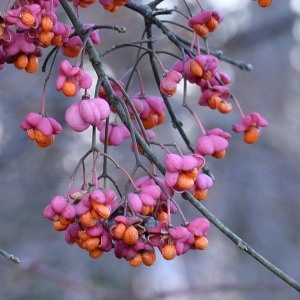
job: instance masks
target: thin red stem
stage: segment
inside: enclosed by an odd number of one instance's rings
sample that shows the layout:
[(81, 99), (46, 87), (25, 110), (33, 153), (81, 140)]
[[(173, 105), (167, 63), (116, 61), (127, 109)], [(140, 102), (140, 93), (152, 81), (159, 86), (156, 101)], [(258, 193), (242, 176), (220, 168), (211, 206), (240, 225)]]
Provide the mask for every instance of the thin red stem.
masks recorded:
[(231, 93), (231, 97), (235, 102), (237, 106), (237, 107), (242, 119), (246, 118), (245, 117), (245, 116), (241, 107), (238, 101), (234, 95), (232, 94)]

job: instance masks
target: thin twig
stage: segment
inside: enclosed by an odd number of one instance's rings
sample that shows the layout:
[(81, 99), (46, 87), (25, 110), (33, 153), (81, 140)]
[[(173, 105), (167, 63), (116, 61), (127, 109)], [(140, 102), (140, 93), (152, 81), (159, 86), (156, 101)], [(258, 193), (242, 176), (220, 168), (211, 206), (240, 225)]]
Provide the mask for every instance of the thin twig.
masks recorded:
[(208, 210), (196, 199), (188, 192), (185, 192), (184, 195), (195, 208), (200, 212), (213, 224), (222, 232), (228, 237), (242, 250), (246, 252), (254, 258), (259, 262), (265, 267), (271, 271), (276, 275), (298, 291), (300, 291), (300, 283), (293, 279), (266, 259), (255, 250), (251, 247), (238, 236), (229, 229)]
[(0, 250), (0, 254), (9, 260), (17, 264), (21, 263), (21, 260), (17, 257), (12, 254), (9, 253), (1, 249)]

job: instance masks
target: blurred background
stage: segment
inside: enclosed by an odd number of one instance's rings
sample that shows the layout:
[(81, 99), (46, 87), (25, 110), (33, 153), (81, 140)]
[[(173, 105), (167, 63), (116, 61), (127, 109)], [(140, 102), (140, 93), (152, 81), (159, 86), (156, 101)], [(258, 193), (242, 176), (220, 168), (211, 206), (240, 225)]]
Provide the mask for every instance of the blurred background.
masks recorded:
[[(0, 208), (0, 248), (18, 256), (23, 263), (16, 265), (0, 255), (0, 294), (2, 299), (14, 300), (89, 299), (175, 299), (223, 299), (228, 300), (299, 299), (299, 293), (242, 251), (212, 225), (209, 232), (210, 246), (204, 251), (192, 251), (171, 261), (164, 261), (157, 252), (157, 260), (153, 267), (131, 268), (125, 260), (117, 260), (112, 253), (106, 253), (98, 260), (91, 259), (86, 252), (74, 245), (68, 245), (64, 240), (64, 234), (54, 231), (50, 222), (44, 219), (42, 213), (44, 208), (56, 194), (64, 194), (70, 181), (70, 177), (80, 157), (90, 148), (90, 131), (74, 135), (67, 127), (57, 138), (54, 145), (46, 149), (40, 149), (27, 139), (19, 124), (29, 111), (39, 111), (43, 85), (46, 75), (40, 72), (30, 76), (7, 65), (6, 70), (2, 71), (0, 90), (0, 185), (1, 189)], [(242, 136), (234, 133), (225, 160), (208, 160), (207, 164), (217, 179), (204, 205), (228, 227), (262, 255), (293, 278), (300, 281), (300, 261), (299, 257), (300, 237), (300, 178), (299, 129), (300, 107), (300, 3), (296, 0), (285, 1), (275, 0), (269, 8), (260, 8), (255, 1), (242, 0), (210, 1), (200, 1), (207, 7), (218, 7), (225, 12), (225, 20), (220, 27), (208, 40), (211, 49), (222, 49), (225, 55), (236, 60), (242, 60), (253, 65), (252, 72), (243, 71), (226, 63), (222, 63), (221, 68), (232, 76), (231, 90), (240, 102), (246, 114), (256, 111), (262, 114), (269, 122), (258, 143), (249, 146), (242, 142)], [(116, 32), (101, 30), (101, 51), (117, 43), (138, 40), (142, 33), (142, 20), (123, 7), (115, 14), (106, 13), (95, 3), (92, 9), (80, 10), (83, 21), (124, 26), (128, 29), (122, 36)], [(206, 128), (219, 127), (229, 131), (233, 123), (239, 122), (239, 114), (235, 111), (225, 117), (196, 105), (200, 91), (191, 89), (189, 96), (192, 105)], [(54, 75), (48, 84), (46, 111), (64, 124), (64, 111), (72, 102), (54, 89)], [(107, 56), (105, 62), (108, 73), (119, 78), (133, 65), (132, 49), (128, 48)], [(178, 106), (178, 116), (192, 140), (198, 135), (188, 113), (182, 110), (179, 97), (173, 104)], [(123, 167), (132, 167), (133, 156), (129, 152), (112, 149), (111, 153)], [(141, 70), (147, 92), (157, 92), (146, 64)], [(167, 141), (179, 140), (177, 132), (171, 128), (169, 132), (158, 130), (157, 138)], [(199, 217), (199, 212), (187, 202), (184, 212), (188, 219)], [(165, 37), (160, 37), (157, 43), (168, 45)], [(165, 68), (171, 68), (173, 61), (165, 60)], [(119, 172), (112, 167), (112, 175), (118, 178)], [(177, 2), (179, 9), (182, 2)]]

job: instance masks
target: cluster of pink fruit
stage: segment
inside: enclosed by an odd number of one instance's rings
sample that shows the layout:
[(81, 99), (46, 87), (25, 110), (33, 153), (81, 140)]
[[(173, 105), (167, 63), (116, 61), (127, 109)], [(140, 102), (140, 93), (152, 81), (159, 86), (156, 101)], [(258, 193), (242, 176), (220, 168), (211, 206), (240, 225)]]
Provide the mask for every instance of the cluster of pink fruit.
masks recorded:
[[(58, 195), (54, 197), (44, 211), (44, 216), (53, 222), (54, 228), (59, 231), (65, 231), (65, 238), (68, 243), (72, 244), (76, 243), (81, 248), (87, 251), (92, 258), (99, 258), (104, 253), (112, 250), (117, 258), (125, 258), (131, 266), (138, 266), (142, 264), (150, 267), (156, 260), (155, 248), (159, 249), (163, 257), (168, 260), (185, 253), (190, 249), (204, 249), (208, 246), (207, 233), (209, 222), (204, 218), (197, 218), (180, 226), (171, 226), (169, 222), (169, 213), (176, 213), (178, 208), (159, 186), (166, 188), (163, 178), (155, 178), (159, 185), (149, 177), (143, 177), (135, 182), (136, 190), (128, 194), (123, 201), (118, 201), (115, 192), (109, 189), (103, 190), (91, 188), (81, 189), (70, 192), (67, 198)], [(169, 189), (170, 194), (174, 192)]]
[[(70, 105), (65, 114), (66, 125), (76, 132), (83, 132), (90, 126), (98, 130), (100, 143), (107, 145), (118, 146), (133, 135), (134, 127), (148, 145), (154, 142), (159, 145), (167, 152), (164, 162), (165, 173), (161, 178), (154, 172), (135, 181), (129, 175), (133, 191), (124, 193), (120, 200), (112, 190), (100, 188), (94, 170), (92, 184), (87, 184), (85, 178), (81, 188), (75, 191), (68, 191), (66, 197), (60, 196), (54, 197), (44, 211), (44, 216), (52, 221), (56, 230), (65, 232), (66, 241), (87, 250), (92, 258), (98, 258), (105, 252), (113, 250), (117, 258), (125, 258), (133, 267), (142, 264), (149, 266), (155, 262), (155, 248), (159, 249), (164, 259), (171, 259), (192, 249), (204, 249), (208, 246), (207, 232), (210, 223), (204, 218), (196, 218), (190, 222), (186, 221), (179, 206), (172, 197), (176, 193), (184, 198), (185, 192), (189, 192), (200, 201), (204, 200), (213, 184), (213, 180), (204, 169), (206, 156), (210, 156), (219, 159), (225, 156), (231, 135), (219, 128), (205, 130), (196, 115), (192, 113), (202, 133), (197, 140), (191, 154), (173, 153), (162, 143), (156, 142), (154, 129), (165, 122), (167, 106), (171, 104), (168, 99), (177, 93), (178, 84), (184, 80), (199, 87), (200, 96), (198, 101), (199, 105), (218, 111), (223, 114), (231, 113), (235, 101), (241, 116), (241, 121), (231, 127), (233, 131), (244, 134), (245, 143), (256, 143), (261, 133), (261, 128), (269, 124), (257, 111), (245, 116), (240, 106), (229, 90), (230, 76), (219, 69), (219, 59), (210, 53), (206, 38), (217, 29), (224, 19), (224, 14), (220, 11), (204, 8), (198, 0), (200, 12), (186, 19), (186, 24), (192, 32), (192, 36), (189, 49), (182, 43), (180, 50), (184, 50), (184, 55), (175, 61), (170, 71), (164, 68), (158, 91), (160, 95), (146, 94), (141, 83), (139, 92), (130, 97), (128, 90), (131, 82), (125, 83), (121, 80), (111, 80), (109, 84), (116, 99), (122, 104), (128, 120), (119, 120), (117, 111), (103, 86), (97, 86), (94, 98), (90, 97), (88, 91), (92, 86), (92, 77), (84, 69), (83, 64), (84, 58), (87, 54), (84, 43), (73, 28), (64, 23), (59, 22), (56, 13), (62, 2), (74, 9), (79, 16), (79, 7), (87, 8), (97, 0), (18, 0), (8, 9), (8, 1), (0, 21), (0, 69), (4, 68), (5, 64), (14, 64), (17, 69), (24, 69), (30, 73), (37, 71), (39, 67), (38, 58), (42, 56), (44, 48), (53, 47), (59, 48), (66, 59), (61, 60), (56, 81), (56, 90), (71, 98), (83, 91), (82, 99)], [(26, 131), (29, 139), (35, 141), (39, 147), (47, 147), (53, 144), (55, 135), (61, 133), (63, 127), (54, 119), (48, 116), (45, 110), (45, 91), (43, 92), (41, 113), (29, 113), (21, 124), (21, 128)], [(147, 5), (128, 0), (98, 0), (102, 7), (111, 12), (116, 12), (121, 5), (138, 12), (144, 11), (145, 17), (155, 20), (156, 25), (160, 23), (165, 35), (166, 27), (156, 16), (157, 9), (152, 6), (164, 1), (153, 1)], [(99, 27), (89, 24), (82, 25), (93, 46), (100, 44)], [(178, 212), (182, 216), (183, 225), (173, 226), (170, 215)], [(131, 148), (136, 156), (145, 151), (141, 145), (134, 145), (136, 139), (132, 138)], [(87, 155), (101, 152), (94, 146), (94, 135), (93, 144)], [(199, 39), (205, 40), (206, 52), (201, 50)], [(158, 54), (154, 55), (162, 67)], [(149, 9), (153, 9), (153, 15), (149, 16)], [(74, 64), (69, 63), (72, 58), (76, 60)], [(122, 123), (131, 124), (128, 128)], [(130, 72), (139, 73), (137, 69)], [(136, 69), (142, 54), (137, 61)]]

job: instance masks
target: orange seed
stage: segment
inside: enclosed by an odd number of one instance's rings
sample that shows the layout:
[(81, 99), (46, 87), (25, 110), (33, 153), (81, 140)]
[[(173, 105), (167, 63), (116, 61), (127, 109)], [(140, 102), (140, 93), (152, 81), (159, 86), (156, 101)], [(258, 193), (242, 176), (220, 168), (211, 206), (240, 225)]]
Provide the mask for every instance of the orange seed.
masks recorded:
[(212, 75), (211, 71), (205, 71), (204, 73), (203, 71), (202, 79), (208, 80), (211, 79)]
[(37, 140), (35, 141), (38, 146), (42, 148), (44, 148), (50, 146), (54, 143), (54, 135), (49, 135), (51, 136), (45, 136), (44, 140), (42, 141)]
[(186, 173), (188, 172), (181, 172), (179, 175), (178, 179), (176, 183), (176, 187), (180, 190), (185, 190), (190, 188), (194, 185), (194, 181), (189, 174)]
[(27, 131), (27, 135), (30, 140), (34, 140), (38, 146), (43, 148), (52, 145), (54, 142), (54, 135), (46, 136), (40, 131), (36, 129), (30, 129), (28, 130)]
[(202, 37), (208, 36), (207, 35), (209, 32), (209, 28), (208, 30), (207, 26), (200, 24), (195, 24), (193, 28), (196, 33), (197, 34)]
[(118, 239), (122, 239), (126, 229), (126, 225), (123, 223), (119, 223), (112, 229), (112, 233), (114, 237)]
[(207, 238), (203, 236), (199, 236), (195, 237), (195, 239), (194, 244), (197, 249), (202, 250), (206, 249), (207, 248), (209, 243)]
[(82, 241), (86, 241), (91, 237), (85, 232), (87, 231), (82, 230), (78, 232), (78, 236), (80, 240), (81, 239)]
[(56, 221), (54, 221), (53, 224), (54, 229), (58, 231), (63, 231), (67, 229), (68, 228), (68, 224), (66, 225), (60, 224), (62, 223), (58, 220)]
[(163, 111), (161, 114), (158, 114), (158, 120), (157, 125), (158, 125), (164, 122), (165, 118), (165, 115)]
[(205, 23), (206, 26), (210, 32), (213, 32), (218, 26), (219, 25), (216, 19), (212, 17), (211, 17), (209, 21)]
[(153, 265), (156, 259), (156, 256), (154, 252), (148, 252), (146, 251), (142, 253), (142, 259), (143, 263), (147, 266), (149, 266)]
[(80, 222), (84, 225), (88, 227), (92, 227), (93, 226), (97, 223), (97, 219), (96, 219), (92, 216), (90, 211), (89, 211), (84, 214), (80, 216)]
[(167, 259), (165, 260), (170, 260), (174, 259), (177, 255), (176, 248), (174, 244), (168, 244), (164, 246), (161, 251), (163, 258)]
[(249, 129), (248, 129), (245, 131), (243, 139), (245, 143), (252, 144), (254, 143), (259, 139), (261, 132), (259, 128), (255, 126), (250, 126)]
[(72, 97), (76, 95), (76, 93), (77, 93), (75, 84), (69, 80), (67, 80), (64, 84), (62, 88), (62, 92), (65, 96), (70, 97)]
[(39, 39), (41, 43), (42, 43), (44, 47), (47, 46), (51, 45), (51, 42), (54, 36), (54, 33), (50, 31), (43, 31), (39, 33)]
[(100, 203), (94, 202), (92, 202), (92, 207), (93, 209), (100, 218), (107, 219), (110, 215), (111, 212), (110, 211), (109, 207), (108, 207), (105, 205)]
[(140, 266), (142, 263), (143, 262), (141, 253), (137, 253), (133, 258), (129, 260), (129, 262), (130, 266), (135, 267)]
[(27, 131), (27, 135), (30, 140), (35, 140), (35, 133), (34, 129), (28, 129)]
[(62, 44), (62, 35), (54, 35), (51, 41), (51, 45), (57, 46), (61, 46)]
[(21, 16), (21, 19), (22, 23), (28, 26), (33, 26), (35, 23), (35, 19), (33, 15), (29, 12), (23, 12)]
[(158, 124), (158, 115), (152, 110), (149, 115), (147, 119), (142, 120), (143, 126), (144, 124), (145, 129), (150, 129), (154, 127)]
[(137, 229), (132, 225), (125, 230), (123, 237), (123, 241), (128, 245), (133, 245), (137, 243), (139, 237)]
[(191, 73), (195, 75), (196, 76), (197, 76), (201, 77), (203, 73), (203, 70), (201, 66), (197, 61), (193, 60), (192, 60), (189, 65)]
[(80, 46), (69, 47), (67, 46), (65, 47), (64, 48), (64, 55), (70, 57), (70, 58), (74, 58), (77, 57), (80, 51)]
[(209, 98), (207, 102), (209, 107), (212, 109), (215, 109), (219, 107), (221, 100), (221, 99), (218, 94), (214, 93), (213, 93), (211, 97)]
[(28, 56), (28, 63), (26, 67), (25, 66), (25, 70), (29, 73), (33, 73), (37, 71), (39, 66), (38, 58), (37, 58), (36, 54), (33, 53)]
[(193, 195), (197, 200), (201, 201), (205, 199), (207, 197), (208, 193), (208, 189), (196, 189), (193, 194)]
[(42, 31), (51, 31), (53, 27), (53, 23), (52, 19), (48, 16), (44, 16), (42, 19), (41, 24)]
[(267, 7), (271, 5), (272, 1), (273, 0), (258, 0), (258, 3), (260, 7)]
[(215, 152), (211, 155), (215, 158), (220, 159), (224, 158), (226, 154), (226, 150), (221, 151)]
[(156, 215), (157, 220), (162, 222), (167, 221), (168, 221), (168, 216), (167, 212), (166, 212), (162, 210), (161, 210), (157, 212)]
[(220, 101), (220, 102), (217, 108), (218, 108), (218, 111), (224, 114), (226, 114), (232, 111), (232, 104), (226, 101), (222, 101), (224, 100)]
[(100, 243), (100, 239), (96, 237), (92, 237), (88, 239), (83, 243), (83, 248), (87, 250), (88, 251), (92, 251), (98, 248)]
[(154, 206), (143, 205), (142, 208), (141, 212), (139, 213), (145, 216), (147, 216), (151, 214), (152, 214), (153, 210), (154, 210)]
[(61, 224), (64, 225), (69, 225), (70, 224), (70, 220), (67, 219), (62, 216), (59, 216), (59, 219), (58, 219)]
[(28, 59), (27, 55), (26, 55), (23, 53), (19, 53), (16, 58), (14, 62), (14, 66), (18, 69), (24, 69), (28, 64)]
[(89, 255), (93, 258), (96, 259), (101, 257), (103, 253), (103, 251), (99, 248), (97, 248), (91, 251), (89, 251)]

